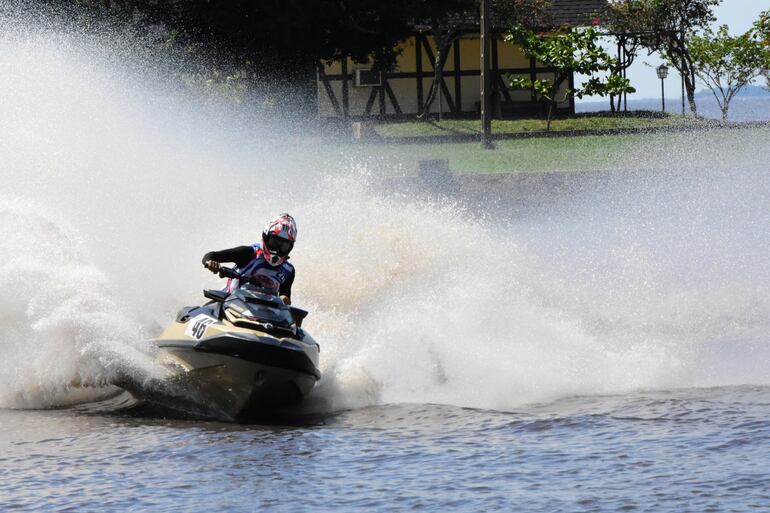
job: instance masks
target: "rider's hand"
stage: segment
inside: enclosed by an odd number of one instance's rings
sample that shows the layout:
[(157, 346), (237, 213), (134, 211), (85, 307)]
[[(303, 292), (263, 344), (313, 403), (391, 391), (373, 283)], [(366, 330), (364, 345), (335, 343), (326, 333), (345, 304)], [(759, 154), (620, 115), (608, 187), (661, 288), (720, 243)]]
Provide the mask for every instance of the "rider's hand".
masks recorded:
[(214, 260), (209, 260), (204, 263), (204, 267), (208, 268), (212, 273), (217, 273), (219, 270), (220, 266), (219, 262), (213, 261)]

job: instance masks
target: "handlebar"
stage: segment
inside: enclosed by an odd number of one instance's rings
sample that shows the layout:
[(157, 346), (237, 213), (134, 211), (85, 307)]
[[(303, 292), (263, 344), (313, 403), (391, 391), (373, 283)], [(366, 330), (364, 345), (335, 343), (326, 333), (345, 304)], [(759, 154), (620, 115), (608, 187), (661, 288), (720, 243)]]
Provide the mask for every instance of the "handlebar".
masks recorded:
[(242, 282), (247, 282), (250, 280), (232, 268), (220, 266), (217, 273), (220, 278), (227, 278), (236, 279)]
[[(217, 262), (209, 260), (204, 262), (204, 267), (221, 278), (228, 278), (235, 279), (246, 282), (248, 281), (248, 278), (244, 276), (233, 268), (222, 266)], [(215, 264), (214, 268), (211, 267), (211, 264)]]
[[(220, 266), (217, 271), (211, 271), (216, 273), (221, 278), (228, 278), (238, 280), (242, 284), (251, 284), (256, 286), (260, 288), (264, 288), (262, 284), (255, 280), (251, 276), (247, 276), (240, 273), (233, 268), (228, 267)], [(274, 292), (269, 292), (274, 295), (278, 295)]]
[[(260, 283), (256, 282), (249, 276), (245, 276), (234, 269), (229, 267), (219, 266), (218, 271), (211, 271), (216, 273), (221, 278), (229, 278), (238, 280), (243, 284), (249, 283), (260, 288), (265, 292), (278, 297), (283, 301), (285, 301), (283, 297), (269, 290), (262, 287)], [(298, 326), (301, 326), (302, 319), (307, 315), (307, 311), (294, 307), (289, 304), (287, 304), (291, 310), (293, 315), (298, 319)]]

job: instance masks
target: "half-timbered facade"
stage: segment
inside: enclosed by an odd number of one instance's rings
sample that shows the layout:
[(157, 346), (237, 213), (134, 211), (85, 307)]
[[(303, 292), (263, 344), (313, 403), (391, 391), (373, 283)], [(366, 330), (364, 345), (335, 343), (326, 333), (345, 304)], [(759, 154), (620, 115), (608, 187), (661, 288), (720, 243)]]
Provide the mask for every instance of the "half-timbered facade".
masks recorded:
[[(334, 118), (407, 117), (421, 113), (427, 97), (434, 83), (436, 44), (430, 30), (417, 30), (402, 44), (395, 67), (388, 73), (373, 72), (370, 65), (354, 63), (351, 59), (318, 64), (317, 76), (319, 117)], [(431, 108), (432, 112), (454, 117), (473, 116), (479, 113), (480, 81), (480, 39), (477, 26), (471, 24), (452, 45), (444, 66), (438, 95)], [(510, 90), (505, 86), (506, 75), (525, 75), (532, 78), (547, 79), (553, 78), (552, 70), (527, 57), (519, 47), (496, 38), (491, 47), (491, 65), (493, 110), (498, 117), (541, 113), (544, 107), (531, 90)], [(587, 25), (606, 2), (603, 0), (554, 0), (552, 9), (555, 24)], [(574, 113), (574, 102), (570, 100), (559, 104), (559, 111)], [(574, 87), (571, 79), (564, 87)]]

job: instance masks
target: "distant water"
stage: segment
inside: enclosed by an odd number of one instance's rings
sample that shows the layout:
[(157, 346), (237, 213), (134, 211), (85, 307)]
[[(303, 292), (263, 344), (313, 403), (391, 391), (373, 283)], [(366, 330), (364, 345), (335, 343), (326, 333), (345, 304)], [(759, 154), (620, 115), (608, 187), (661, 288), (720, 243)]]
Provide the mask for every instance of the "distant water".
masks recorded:
[(302, 418), (266, 426), (245, 426), (116, 415), (92, 415), (62, 411), (17, 412), (0, 409), (0, 510), (20, 512), (55, 511), (213, 511), (246, 512), (267, 510), (292, 512), (355, 511), (525, 511), (529, 512), (624, 511), (765, 511), (770, 503), (770, 387), (742, 387), (575, 398), (503, 412), (423, 404), (386, 405)]
[[(737, 97), (730, 103), (729, 120), (734, 122), (749, 121), (770, 121), (770, 95), (759, 97)], [(698, 97), (697, 102), (700, 115), (716, 119), (721, 119), (721, 112), (715, 100), (709, 97)], [(662, 107), (660, 99), (642, 99), (638, 100), (629, 100), (628, 105), (629, 110), (644, 110), (659, 111)], [(609, 102), (576, 102), (576, 112), (589, 112), (609, 110)], [(666, 112), (681, 114), (682, 110), (680, 98), (666, 98)], [(685, 105), (686, 111), (689, 115), (689, 106)]]

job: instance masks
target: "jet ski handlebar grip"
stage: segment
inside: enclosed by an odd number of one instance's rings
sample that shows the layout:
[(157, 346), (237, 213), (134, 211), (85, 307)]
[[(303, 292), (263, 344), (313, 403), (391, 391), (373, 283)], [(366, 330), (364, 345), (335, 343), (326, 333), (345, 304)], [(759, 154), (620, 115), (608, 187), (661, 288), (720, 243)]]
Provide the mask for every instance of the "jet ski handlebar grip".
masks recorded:
[(232, 268), (224, 267), (220, 267), (218, 275), (222, 278), (229, 278), (241, 280), (243, 279), (243, 276)]

